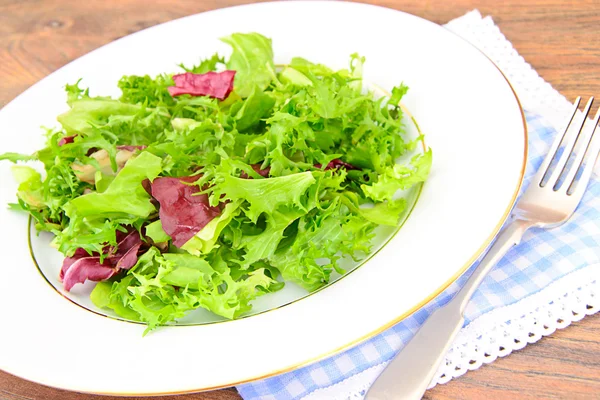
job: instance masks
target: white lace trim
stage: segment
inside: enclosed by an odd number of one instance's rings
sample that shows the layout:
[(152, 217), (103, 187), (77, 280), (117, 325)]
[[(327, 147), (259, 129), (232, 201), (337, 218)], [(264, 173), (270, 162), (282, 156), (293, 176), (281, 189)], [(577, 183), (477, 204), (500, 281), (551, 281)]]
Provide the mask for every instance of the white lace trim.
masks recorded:
[(565, 276), (537, 293), (509, 306), (501, 307), (479, 317), (462, 330), (446, 358), (446, 365), (442, 366), (438, 372), (437, 379), (432, 382), (431, 387), (438, 383), (445, 383), (471, 370), (478, 369), (483, 363), (490, 363), (509, 354), (513, 351), (522, 349), (528, 344), (533, 343), (585, 317), (600, 311), (600, 264), (594, 264)]
[[(462, 329), (430, 387), (444, 383), (493, 361), (540, 339), (585, 317), (600, 311), (600, 264), (593, 264), (567, 275), (535, 294), (531, 295), (512, 305), (499, 308), (481, 316)], [(363, 399), (366, 391), (388, 362), (370, 368), (335, 385), (312, 392), (303, 400), (344, 400)]]
[[(579, 320), (600, 310), (600, 264), (594, 264), (583, 268), (558, 280), (539, 292), (527, 297), (512, 305), (499, 308), (481, 316), (462, 329), (430, 387), (443, 383), (493, 361), (540, 339)], [(564, 122), (571, 109), (571, 103), (540, 76), (517, 52), (489, 17), (482, 18), (480, 13), (476, 10), (447, 23), (446, 27), (475, 45), (496, 63), (511, 82), (523, 105), (527, 110), (542, 116), (558, 131), (564, 129)], [(363, 399), (365, 392), (388, 363), (381, 363), (332, 386), (317, 390), (304, 397), (305, 400), (342, 400)], [(600, 162), (595, 169), (596, 175), (600, 170)]]

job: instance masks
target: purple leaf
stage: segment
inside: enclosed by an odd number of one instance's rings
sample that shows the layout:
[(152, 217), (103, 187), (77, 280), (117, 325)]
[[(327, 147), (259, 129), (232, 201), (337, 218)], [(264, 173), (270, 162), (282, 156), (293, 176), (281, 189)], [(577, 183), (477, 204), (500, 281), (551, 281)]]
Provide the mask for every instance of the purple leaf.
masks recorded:
[(90, 257), (89, 253), (85, 250), (81, 248), (78, 248), (75, 252), (72, 257), (66, 257), (63, 261), (63, 262), (59, 276), (59, 280), (63, 280), (65, 274), (70, 267), (78, 260), (85, 257)]
[[(339, 159), (333, 159), (333, 160), (329, 162), (325, 168), (325, 170), (338, 169), (342, 167), (343, 167), (348, 170), (360, 170), (360, 168), (354, 166)], [(323, 166), (320, 164), (315, 164), (316, 169), (317, 168), (321, 168)]]
[(76, 136), (77, 135), (73, 135), (71, 136), (66, 136), (62, 138), (58, 141), (58, 145), (59, 147), (64, 145), (67, 144), (73, 143)]
[(207, 194), (193, 195), (199, 192), (199, 187), (185, 184), (196, 181), (199, 177), (195, 176), (178, 178), (162, 177), (155, 179), (152, 183), (152, 196), (160, 203), (159, 215), (163, 229), (172, 239), (175, 246), (181, 247), (214, 218), (220, 215), (221, 211), (220, 207), (210, 207)]
[(142, 241), (139, 234), (135, 229), (127, 232), (116, 231), (118, 245), (114, 247), (107, 246), (103, 251), (106, 255), (102, 263), (100, 260), (100, 256), (97, 252), (91, 255), (85, 250), (80, 248), (76, 250), (72, 257), (66, 257), (63, 262), (59, 277), (66, 291), (70, 291), (73, 286), (78, 283), (84, 283), (86, 280), (99, 281), (105, 280), (111, 277), (122, 269), (130, 269), (137, 261), (137, 254), (142, 244)]
[[(117, 272), (117, 268), (104, 264), (100, 264), (99, 257), (85, 257), (77, 260), (71, 265), (65, 274), (63, 280), (63, 285), (66, 291), (70, 291), (73, 286), (78, 283), (84, 283), (86, 280), (99, 281), (105, 280), (111, 277)], [(105, 262), (109, 260), (106, 258)]]
[(137, 254), (143, 242), (140, 241), (134, 245), (121, 257), (119, 259), (116, 265), (117, 269), (123, 269), (128, 270), (132, 267), (137, 263)]
[(236, 71), (227, 70), (222, 72), (209, 72), (202, 74), (196, 74), (188, 72), (182, 74), (174, 75), (173, 78), (175, 85), (167, 88), (172, 97), (186, 94), (197, 96), (209, 96), (220, 100), (224, 100), (230, 94), (233, 89), (233, 82)]

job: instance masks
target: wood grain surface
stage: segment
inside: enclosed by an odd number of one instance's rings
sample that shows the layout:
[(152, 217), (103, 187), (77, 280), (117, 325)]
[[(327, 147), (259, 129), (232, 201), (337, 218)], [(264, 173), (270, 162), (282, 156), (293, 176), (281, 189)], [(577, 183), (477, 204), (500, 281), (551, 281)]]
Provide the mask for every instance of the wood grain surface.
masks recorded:
[[(233, 0), (198, 0), (176, 1), (158, 0), (82, 1), (0, 0), (0, 108), (35, 82), (74, 59), (100, 46), (141, 29), (190, 14), (250, 2)], [(451, 0), (447, 1), (415, 0), (385, 0), (368, 2), (408, 12), (439, 23), (444, 23), (477, 7), (484, 15), (490, 15), (519, 52), (543, 77), (571, 100), (578, 96), (600, 95), (600, 0), (569, 1), (565, 0), (480, 0)], [(568, 328), (493, 363), (444, 385), (438, 386), (426, 394), (426, 399), (600, 399), (600, 315), (594, 315)], [(94, 396), (53, 389), (23, 380), (0, 371), (0, 399), (115, 400), (123, 398)], [(178, 396), (182, 400), (231, 400), (240, 398), (233, 388), (219, 391)]]

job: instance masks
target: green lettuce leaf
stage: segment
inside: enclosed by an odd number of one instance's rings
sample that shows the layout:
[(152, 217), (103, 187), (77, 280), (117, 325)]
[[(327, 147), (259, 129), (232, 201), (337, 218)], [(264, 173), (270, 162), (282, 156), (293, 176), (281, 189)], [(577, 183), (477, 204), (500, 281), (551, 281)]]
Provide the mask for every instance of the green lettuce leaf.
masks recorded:
[[(291, 245), (276, 252), (273, 256), (269, 258), (269, 262), (280, 271), (284, 280), (294, 282), (309, 291), (313, 291), (327, 284), (331, 273), (334, 269), (343, 274), (343, 271), (338, 267), (339, 251), (352, 255), (357, 250), (364, 250), (368, 245), (373, 227), (373, 223), (363, 220), (353, 226), (348, 223), (352, 217), (348, 214), (348, 210), (338, 202), (334, 202), (326, 209), (311, 213), (301, 218), (295, 239)], [(362, 236), (356, 233), (366, 230)]]
[(43, 186), (41, 176), (37, 171), (30, 167), (14, 165), (11, 170), (14, 178), (18, 184), (17, 197), (28, 205), (34, 208), (41, 208), (46, 205), (44, 200), (43, 191)]
[(35, 155), (29, 155), (11, 152), (5, 152), (7, 153), (0, 154), (0, 161), (5, 160), (15, 163), (19, 161), (30, 161), (37, 160), (37, 156)]
[(140, 257), (137, 264), (131, 269), (126, 277), (110, 286), (110, 293), (108, 293), (108, 283), (102, 283), (100, 288), (94, 290), (94, 302), (97, 306), (111, 308), (118, 314), (124, 317), (123, 309), (117, 310), (116, 304), (126, 309), (128, 314), (148, 324), (148, 331), (182, 317), (188, 311), (202, 307), (226, 318), (232, 319), (250, 310), (250, 301), (263, 294), (268, 292), (270, 287), (278, 283), (267, 275), (266, 269), (262, 268), (251, 271), (236, 279), (231, 276), (229, 269), (220, 272), (211, 266), (206, 260), (187, 254), (161, 254), (154, 246)]
[(309, 79), (302, 73), (296, 69), (289, 66), (284, 68), (280, 74), (280, 81), (290, 83), (293, 85), (301, 87), (308, 86), (312, 86), (313, 82)]
[(96, 284), (96, 285), (90, 294), (90, 298), (94, 305), (100, 308), (106, 308), (111, 309), (119, 316), (126, 319), (136, 321), (140, 321), (140, 314), (125, 306), (116, 298), (112, 294), (113, 281), (104, 281)]
[(101, 171), (102, 170), (97, 170), (95, 174), (95, 178), (94, 178), (96, 190), (98, 193), (102, 193), (106, 191), (109, 187), (113, 180), (114, 180), (115, 176), (106, 174)]
[(406, 200), (402, 198), (395, 200), (390, 200), (386, 202), (376, 204), (372, 207), (368, 208), (361, 208), (359, 211), (361, 216), (362, 216), (367, 220), (380, 225), (397, 226), (401, 215), (406, 209), (407, 205)]
[(66, 216), (90, 217), (99, 218), (119, 214), (131, 215), (139, 217), (146, 217), (156, 210), (150, 201), (150, 197), (140, 183), (145, 179), (152, 180), (158, 176), (162, 169), (162, 160), (148, 152), (142, 152), (139, 156), (129, 161), (110, 184), (106, 190), (102, 193), (95, 192), (75, 198), (65, 205)]
[(371, 185), (362, 184), (361, 187), (367, 197), (375, 201), (379, 201), (391, 200), (396, 192), (401, 189), (407, 189), (414, 185), (425, 181), (428, 177), (432, 162), (432, 153), (430, 148), (427, 152), (416, 156), (411, 160), (410, 167), (401, 164), (397, 164), (387, 167), (383, 173), (377, 177), (377, 181)]
[(408, 91), (408, 87), (403, 84), (399, 85), (401, 86), (393, 87), (392, 90), (392, 95), (389, 99), (387, 103), (387, 104), (395, 107), (399, 106), (401, 100)]
[(268, 213), (282, 205), (296, 207), (300, 209), (305, 209), (303, 202), (303, 195), (311, 185), (317, 182), (310, 171), (306, 172), (267, 179), (242, 179), (227, 175), (221, 177), (222, 180), (218, 182), (212, 190), (212, 201), (219, 200), (245, 200), (248, 204), (248, 208), (245, 213), (253, 222), (257, 221), (259, 216), (263, 213)]
[(56, 117), (68, 134), (88, 133), (92, 132), (95, 125), (102, 125), (106, 123), (110, 117), (115, 115), (128, 116), (136, 115), (142, 111), (142, 107), (113, 100), (85, 99), (74, 101), (70, 110)]
[(243, 98), (250, 96), (255, 86), (261, 91), (265, 90), (271, 83), (275, 75), (275, 68), (273, 60), (272, 41), (269, 39), (257, 33), (235, 33), (227, 37), (220, 39), (232, 47), (233, 51), (227, 64), (227, 68), (236, 71), (234, 86), (235, 91)]
[[(152, 107), (171, 106), (175, 104), (175, 101), (169, 93), (167, 88), (174, 85), (172, 78), (165, 74), (152, 78), (148, 75), (142, 76), (124, 76), (119, 80), (118, 85), (122, 92), (122, 96), (119, 100), (123, 103), (140, 105), (148, 107)], [(138, 112), (132, 108), (126, 110), (128, 115), (134, 115)], [(119, 114), (123, 114), (123, 110), (119, 109)]]
[(236, 114), (235, 118), (237, 121), (236, 126), (238, 130), (242, 132), (245, 131), (259, 123), (259, 121), (269, 113), (275, 104), (275, 100), (271, 96), (260, 90), (255, 86), (247, 99), (245, 99), (242, 106)]
[(150, 238), (156, 243), (167, 242), (172, 238), (162, 229), (162, 224), (160, 220), (156, 220), (146, 226), (145, 231), (146, 236)]
[(202, 60), (199, 64), (189, 68), (182, 64), (178, 65), (187, 72), (198, 74), (203, 74), (212, 71), (216, 71), (218, 66), (225, 64), (224, 58), (215, 53), (214, 55), (209, 58)]
[(162, 255), (167, 261), (173, 264), (171, 271), (163, 277), (164, 282), (171, 285), (186, 288), (184, 287), (198, 288), (199, 281), (204, 278), (205, 275), (211, 275), (214, 271), (208, 262), (201, 258), (188, 254), (166, 253)]
[[(63, 128), (70, 135), (82, 134), (86, 136), (100, 135), (105, 138), (109, 138), (118, 144), (131, 145), (146, 145), (158, 140), (167, 125), (170, 116), (168, 111), (163, 107), (149, 108), (144, 104), (131, 104), (116, 100), (101, 98), (82, 98), (72, 102), (71, 109), (57, 117)], [(140, 96), (128, 100), (137, 102), (142, 101)], [(177, 107), (178, 103), (174, 103), (173, 108)], [(90, 145), (88, 139), (86, 144)]]
[(246, 249), (244, 257), (244, 265), (249, 265), (258, 261), (270, 258), (275, 252), (284, 236), (284, 232), (291, 223), (307, 212), (293, 208), (280, 207), (266, 215), (266, 228), (260, 234), (253, 236), (245, 236), (242, 240), (242, 247)]

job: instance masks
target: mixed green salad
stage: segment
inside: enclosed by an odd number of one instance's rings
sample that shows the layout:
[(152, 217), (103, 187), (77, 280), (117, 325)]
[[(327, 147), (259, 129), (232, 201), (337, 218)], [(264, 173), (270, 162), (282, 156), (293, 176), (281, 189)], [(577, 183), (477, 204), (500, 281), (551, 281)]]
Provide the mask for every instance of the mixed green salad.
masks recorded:
[[(412, 157), (408, 163), (395, 162), (402, 155), (411, 154), (421, 139), (407, 140), (403, 124), (403, 114), (399, 104), (408, 87), (402, 85), (392, 88), (390, 97), (377, 97), (362, 88), (363, 57), (351, 55), (349, 68), (336, 71), (301, 58), (293, 58), (288, 65), (274, 65), (271, 40), (257, 33), (236, 33), (222, 39), (234, 49), (227, 60), (217, 54), (175, 75), (123, 76), (118, 83), (121, 98), (93, 97), (77, 83), (66, 87), (69, 110), (57, 118), (63, 128), (48, 130), (46, 147), (31, 155), (4, 153), (0, 159), (19, 163), (12, 168), (18, 185), (18, 202), (9, 207), (30, 213), (37, 229), (55, 234), (52, 244), (65, 256), (60, 275), (65, 291), (87, 280), (98, 282), (90, 296), (96, 306), (110, 309), (123, 318), (146, 322), (149, 330), (184, 316), (187, 312), (201, 307), (230, 320), (248, 312), (255, 297), (281, 289), (289, 281), (311, 292), (327, 284), (333, 271), (343, 274), (338, 262), (346, 256), (358, 260), (368, 255), (377, 225), (397, 225), (407, 201), (394, 194), (426, 180), (433, 158), (430, 150)], [(42, 174), (19, 161), (41, 161), (46, 173)]]

